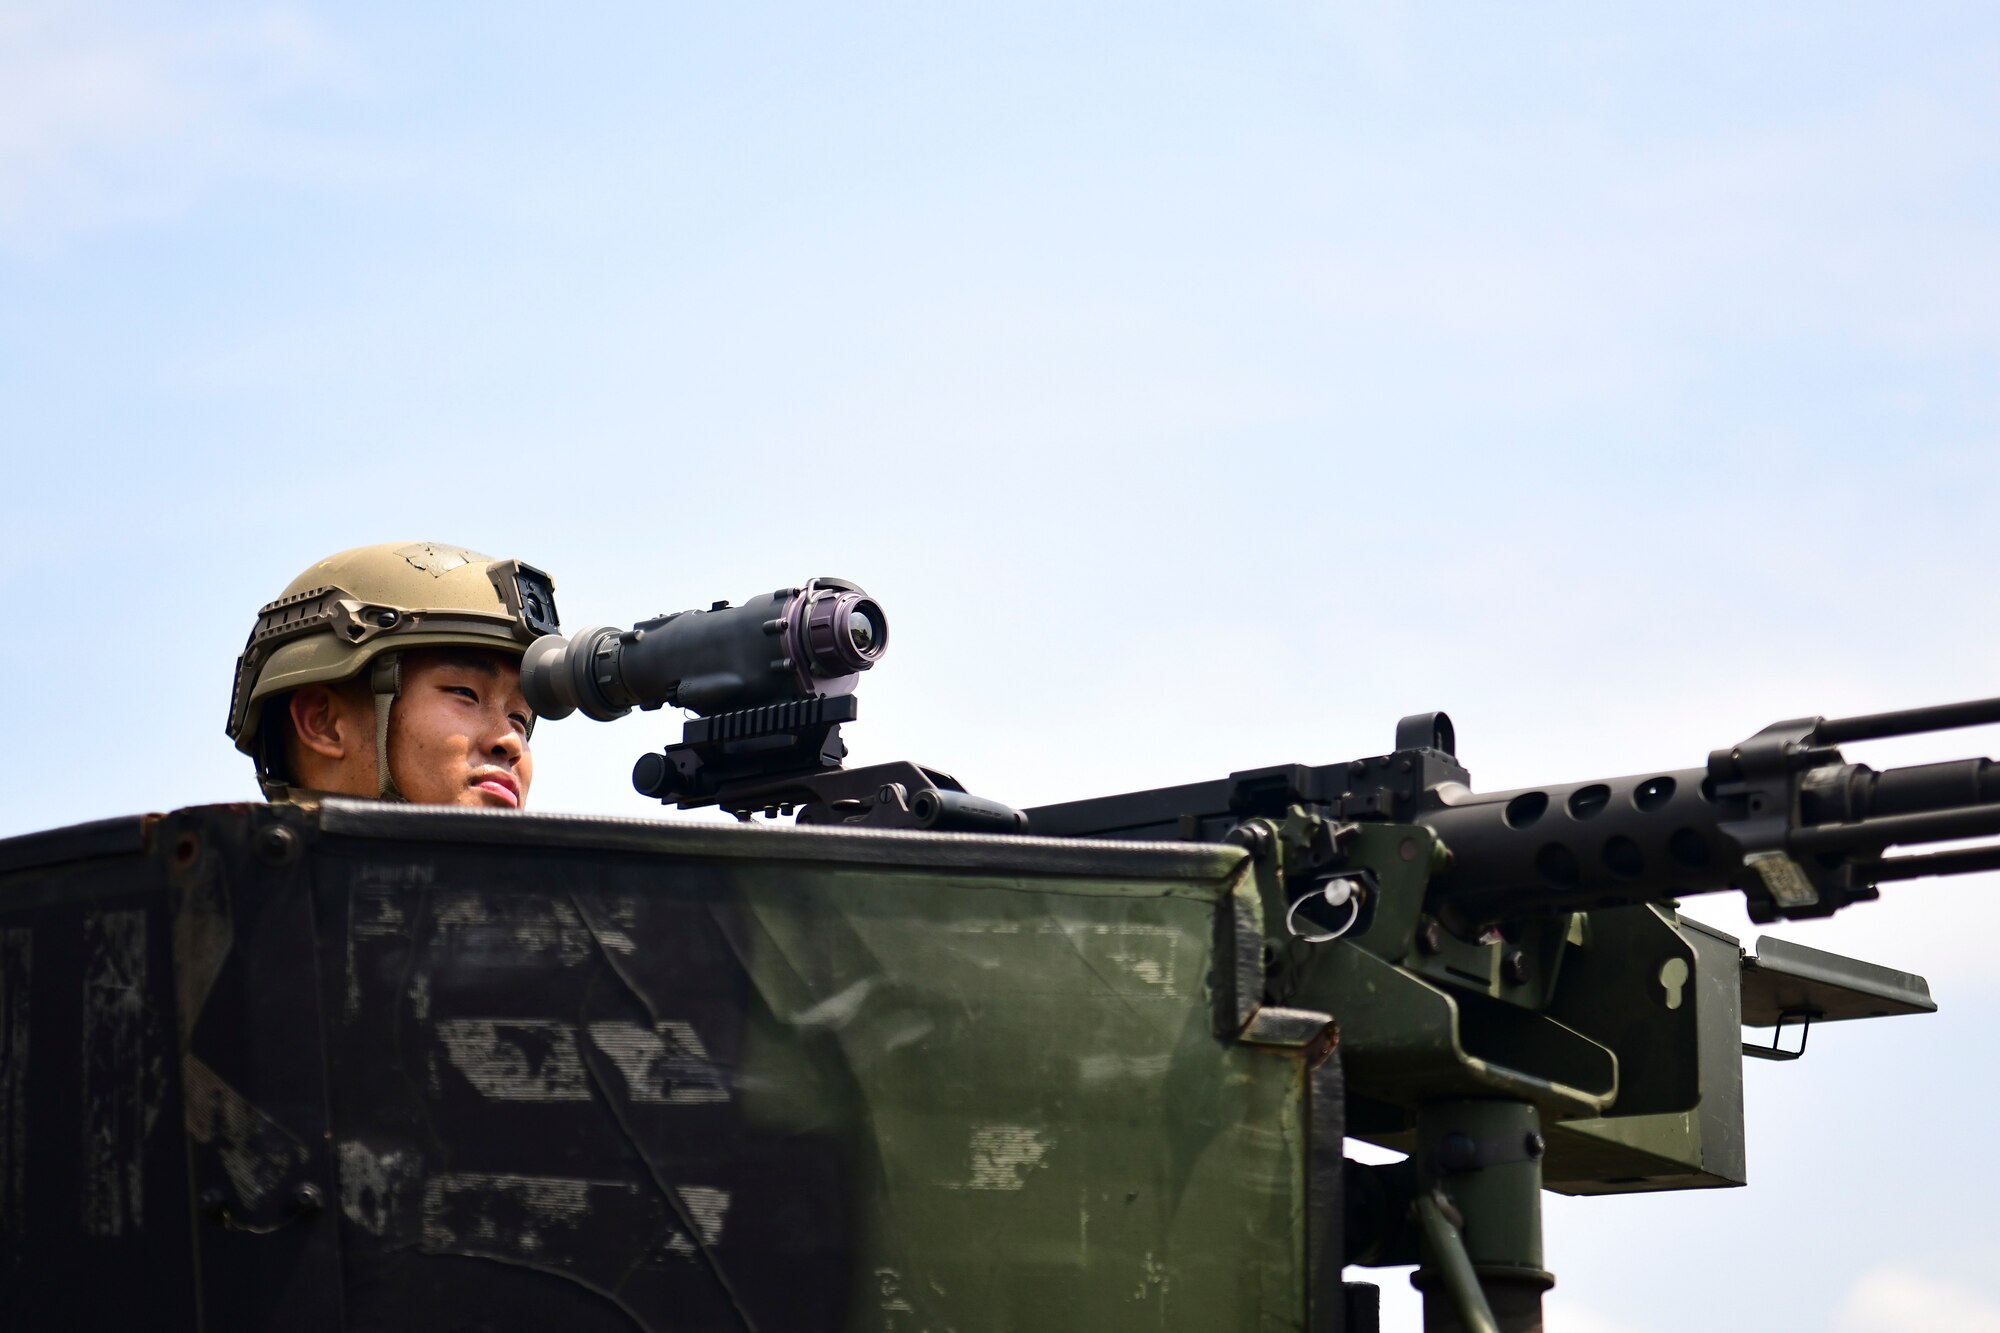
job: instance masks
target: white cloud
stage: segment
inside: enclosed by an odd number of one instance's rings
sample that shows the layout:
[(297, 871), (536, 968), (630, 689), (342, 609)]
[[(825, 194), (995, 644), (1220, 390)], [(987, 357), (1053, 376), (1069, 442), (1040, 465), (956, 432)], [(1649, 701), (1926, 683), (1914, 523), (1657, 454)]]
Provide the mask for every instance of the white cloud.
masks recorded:
[(1855, 1285), (1841, 1309), (1838, 1327), (1841, 1333), (1935, 1333), (1946, 1329), (1956, 1333), (2000, 1333), (2000, 1298), (1905, 1266), (1884, 1266), (1865, 1273)]
[(216, 17), (211, 12), (178, 12), (170, 6), (129, 14), (107, 5), (28, 4), (0, 16), (0, 246), (35, 249), (76, 230), (177, 216), (212, 183), (237, 173), (278, 166), (288, 156), (264, 122), (264, 112), (279, 99), (348, 79), (340, 49), (320, 25), (295, 9), (265, 6)]

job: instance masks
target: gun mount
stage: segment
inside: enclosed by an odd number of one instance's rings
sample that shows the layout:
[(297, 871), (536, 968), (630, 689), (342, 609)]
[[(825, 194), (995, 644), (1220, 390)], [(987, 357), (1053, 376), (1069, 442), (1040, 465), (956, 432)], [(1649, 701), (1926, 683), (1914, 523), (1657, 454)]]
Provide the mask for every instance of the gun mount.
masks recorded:
[[(2000, 846), (1895, 854), (1891, 850), (2000, 833), (2000, 766), (1982, 757), (1879, 771), (1843, 759), (1839, 744), (2000, 722), (2000, 699), (1859, 717), (1786, 721), (1711, 755), (1705, 767), (1475, 794), (1444, 713), (1404, 718), (1391, 753), (1339, 764), (1251, 769), (1220, 780), (1029, 809), (1035, 831), (1052, 836), (1235, 843), (1258, 865), (1256, 902), (1242, 904), (1243, 932), (1261, 937), (1263, 955), (1228, 988), (1245, 1031), (1276, 1010), (1326, 1014), (1340, 1022), (1349, 1133), (1410, 1154), (1394, 1167), (1349, 1166), (1349, 1262), (1418, 1265), (1428, 1328), (1539, 1330), (1542, 1269), (1537, 1188), (1587, 1194), (1743, 1184), (1741, 1059), (1798, 1059), (1813, 1023), (1935, 1011), (1922, 978), (1773, 939), (1748, 956), (1732, 938), (1678, 914), (1682, 898), (1741, 889), (1753, 920), (1818, 917), (1877, 896), (1881, 882), (2000, 869)], [(1741, 1041), (1743, 1025), (1773, 1027), (1770, 1044)]]

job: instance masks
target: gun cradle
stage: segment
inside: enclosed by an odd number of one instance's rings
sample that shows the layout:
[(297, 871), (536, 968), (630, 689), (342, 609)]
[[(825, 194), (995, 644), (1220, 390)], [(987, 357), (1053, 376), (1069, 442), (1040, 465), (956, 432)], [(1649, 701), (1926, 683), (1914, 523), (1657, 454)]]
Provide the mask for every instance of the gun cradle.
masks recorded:
[[(1258, 858), (1269, 975), (1265, 1000), (1323, 1010), (1342, 1022), (1357, 1133), (1402, 1148), (1416, 1108), (1439, 1098), (1515, 1098), (1535, 1106), (1551, 1127), (1550, 1184), (1583, 1193), (1741, 1183), (1743, 1179), (1741, 1057), (1789, 1058), (1797, 1052), (1742, 1043), (1739, 1026), (1819, 1022), (1935, 1009), (1922, 978), (1766, 939), (1748, 960), (1735, 939), (1678, 914), (1684, 896), (1741, 888), (1754, 918), (1819, 916), (1877, 895), (1876, 883), (2000, 867), (2000, 846), (1887, 857), (1887, 848), (2000, 832), (2000, 765), (1977, 758), (1879, 772), (1844, 761), (1834, 745), (2000, 721), (2000, 699), (1862, 717), (1781, 722), (1689, 769), (1477, 794), (1455, 754), (1455, 729), (1442, 713), (1404, 718), (1391, 754), (1317, 767), (1290, 765), (1238, 772), (1228, 779), (1041, 807), (1027, 812), (1036, 832), (1068, 836), (1239, 841)], [(1332, 883), (1343, 907), (1320, 907), (1315, 895)]]
[[(1366, 870), (1376, 896), (1354, 931), (1317, 945), (1293, 937), (1273, 951), (1264, 994), (1272, 1003), (1324, 1011), (1341, 1023), (1352, 1135), (1399, 1152), (1412, 1151), (1414, 1116), (1424, 1103), (1447, 1098), (1514, 1097), (1537, 1106), (1549, 1131), (1542, 1183), (1562, 1193), (1598, 1194), (1745, 1184), (1741, 1059), (1770, 1049), (1742, 1041), (1742, 1029), (1935, 1011), (1922, 978), (1766, 937), (1749, 956), (1734, 937), (1663, 906), (1646, 904), (1534, 919), (1479, 943), (1458, 940), (1422, 913), (1427, 866), (1436, 840), (1423, 826), (1378, 824), (1357, 828), (1345, 859), (1315, 869), (1317, 876)], [(1278, 865), (1262, 868), (1273, 915), (1286, 897)]]

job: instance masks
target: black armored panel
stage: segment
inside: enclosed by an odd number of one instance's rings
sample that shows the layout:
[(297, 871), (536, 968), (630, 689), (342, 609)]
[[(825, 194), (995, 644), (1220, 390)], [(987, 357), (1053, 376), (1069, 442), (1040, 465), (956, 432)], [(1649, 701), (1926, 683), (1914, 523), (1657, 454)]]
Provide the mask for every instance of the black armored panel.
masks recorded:
[(1209, 982), (1248, 869), (1239, 848), (551, 817), (331, 801), (322, 807), (218, 806), (93, 824), (0, 843), (0, 1327), (244, 1330), (697, 1330), (1340, 1327), (1339, 1072), (1309, 1014), (1268, 1047), (1220, 1030)]
[[(723, 1073), (735, 1066), (748, 985), (731, 955), (724, 874), (708, 865), (675, 864), (672, 894), (643, 893), (643, 858), (604, 850), (556, 859), (510, 846), (434, 842), (465, 822), (419, 816), (413, 829), (338, 832), (340, 817), (255, 806), (104, 823), (11, 844), (4, 910), (5, 1122), (0, 1211), (10, 1238), (6, 1326), (329, 1330), (813, 1327), (846, 1300), (852, 1229), (839, 1149), (813, 1134), (750, 1131)], [(718, 1261), (725, 1225), (732, 1265)]]

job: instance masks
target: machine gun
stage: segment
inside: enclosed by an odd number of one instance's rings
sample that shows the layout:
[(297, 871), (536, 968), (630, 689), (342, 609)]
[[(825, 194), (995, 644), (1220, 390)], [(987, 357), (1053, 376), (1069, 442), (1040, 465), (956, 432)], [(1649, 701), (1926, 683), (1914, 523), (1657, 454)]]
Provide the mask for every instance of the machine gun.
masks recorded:
[(1467, 938), (1521, 917), (1670, 900), (1740, 888), (1754, 921), (1827, 916), (1851, 903), (1875, 899), (1881, 882), (2000, 869), (2000, 845), (1891, 857), (1888, 848), (2000, 835), (2000, 764), (1978, 758), (1877, 771), (1842, 759), (1840, 744), (2000, 723), (2000, 698), (1841, 719), (1807, 718), (1775, 723), (1738, 745), (1710, 753), (1706, 767), (1476, 794), (1456, 757), (1454, 727), (1446, 713), (1415, 714), (1398, 722), (1395, 750), (1384, 756), (1315, 767), (1292, 765), (1238, 772), (1228, 779), (1041, 807), (1028, 812), (1036, 832), (1048, 835), (1213, 841), (1230, 836), (1245, 818), (1280, 816), (1295, 808), (1351, 828), (1366, 820), (1422, 824), (1442, 848), (1425, 900), (1440, 924)]
[[(1677, 915), (1681, 898), (1740, 888), (1754, 920), (1817, 917), (1877, 896), (1881, 882), (2000, 869), (2000, 846), (1891, 855), (1889, 850), (2000, 833), (2000, 765), (1978, 758), (1878, 771), (1843, 759), (1841, 744), (2000, 722), (2000, 698), (1843, 719), (1808, 718), (1776, 723), (1696, 768), (1475, 794), (1444, 713), (1403, 718), (1391, 753), (1342, 764), (1253, 769), (1216, 781), (1034, 808), (1027, 812), (1037, 833), (1073, 837), (1234, 842), (1250, 851), (1260, 870), (1258, 899), (1238, 907), (1239, 975), (1221, 982), (1242, 1033), (1299, 1009), (1338, 1021), (1349, 1133), (1410, 1154), (1394, 1167), (1347, 1165), (1348, 1263), (1418, 1264), (1428, 1328), (1540, 1329), (1541, 1269), (1538, 1189), (1599, 1193), (1743, 1183), (1740, 1057), (1797, 1058), (1813, 1022), (1935, 1010), (1922, 978), (1769, 939), (1747, 957), (1730, 937)], [(1770, 1045), (1738, 1043), (1738, 1022), (1777, 1028)]]
[(632, 773), (636, 791), (682, 809), (715, 805), (747, 822), (755, 812), (794, 816), (802, 823), (988, 832), (1025, 832), (1025, 819), (1014, 809), (971, 795), (947, 773), (905, 761), (847, 770), (840, 726), (857, 718), (856, 684), (888, 647), (888, 621), (879, 604), (854, 583), (822, 576), (733, 606), (727, 601), (641, 621), (628, 630), (594, 626), (568, 638), (548, 634), (529, 646), (520, 669), (524, 695), (540, 716), (558, 719), (578, 710), (600, 722), (669, 704), (694, 712), (680, 743), (640, 757)]

